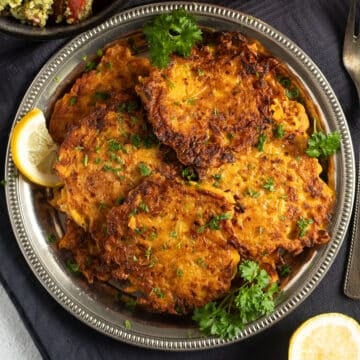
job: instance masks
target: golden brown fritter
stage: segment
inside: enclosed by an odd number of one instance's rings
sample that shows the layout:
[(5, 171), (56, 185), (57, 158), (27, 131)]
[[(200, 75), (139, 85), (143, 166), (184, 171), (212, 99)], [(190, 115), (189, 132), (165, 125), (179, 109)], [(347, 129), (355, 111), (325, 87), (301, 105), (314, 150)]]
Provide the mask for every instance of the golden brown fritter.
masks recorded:
[[(170, 176), (175, 172), (176, 166), (172, 162), (166, 163), (168, 150), (158, 144), (157, 140), (153, 135), (143, 117), (143, 111), (136, 99), (128, 95), (122, 95), (123, 101), (118, 103), (115, 111), (111, 105), (109, 109), (98, 110), (83, 120), (79, 126), (73, 128), (67, 135), (59, 150), (59, 159), (55, 165), (55, 170), (63, 181), (64, 186), (60, 193), (53, 201), (56, 206), (67, 214), (71, 219), (85, 230), (90, 232), (97, 240), (101, 239), (106, 233), (105, 217), (110, 208), (124, 199), (129, 191), (139, 184), (142, 180), (152, 173), (160, 172)], [(120, 93), (116, 98), (120, 99)]]
[(63, 237), (59, 240), (58, 245), (59, 249), (71, 251), (71, 258), (69, 258), (70, 264), (74, 264), (76, 270), (82, 273), (90, 284), (96, 279), (102, 281), (109, 281), (111, 274), (111, 270), (102, 258), (102, 252), (95, 241), (88, 232), (86, 232), (79, 226), (71, 220), (69, 218), (66, 223), (66, 231)]
[(114, 269), (112, 274), (115, 279), (127, 281), (129, 285), (124, 287), (125, 292), (138, 294), (137, 303), (152, 311), (172, 313), (186, 313), (226, 294), (229, 289), (239, 261), (239, 254), (231, 244), (234, 238), (230, 220), (233, 214), (232, 205), (222, 195), (171, 180), (155, 175), (145, 180), (129, 194), (123, 205), (113, 208), (108, 215), (108, 237), (105, 247), (105, 255), (108, 262)]
[(283, 125), (284, 133), (281, 138), (274, 137), (272, 128), (265, 132), (266, 140), (262, 150), (252, 147), (246, 153), (236, 154), (236, 159), (234, 163), (222, 165), (218, 168), (208, 169), (202, 180), (200, 186), (211, 186), (232, 196), (235, 204), (235, 214), (231, 222), (238, 241), (236, 245), (242, 257), (256, 259), (257, 261), (270, 263), (274, 267), (281, 254), (288, 251), (294, 255), (301, 253), (305, 248), (327, 243), (330, 239), (327, 229), (333, 209), (335, 198), (335, 192), (319, 177), (323, 170), (317, 159), (308, 157), (305, 153), (308, 139), (307, 130), (309, 123), (303, 106), (297, 102), (283, 99), (277, 103), (274, 115), (277, 121)]
[[(56, 142), (61, 143), (64, 139), (67, 132), (73, 126), (80, 123), (81, 119), (87, 116), (96, 109), (104, 107), (108, 101), (112, 101), (115, 94), (119, 92), (134, 92), (134, 88), (139, 76), (144, 76), (148, 74), (150, 65), (147, 59), (132, 56), (129, 48), (120, 44), (116, 44), (107, 48), (96, 67), (86, 72), (75, 81), (70, 90), (55, 103), (49, 124), (49, 129), (50, 133)], [(93, 61), (87, 61), (91, 66), (95, 66)]]
[(266, 54), (258, 43), (250, 43), (241, 33), (213, 33), (207, 46), (201, 45), (194, 47), (191, 56), (187, 58), (174, 55), (168, 68), (164, 69), (153, 68), (148, 78), (143, 79), (137, 90), (143, 101), (155, 133), (162, 142), (175, 149), (179, 160), (186, 165), (193, 165), (199, 168), (215, 167), (227, 162), (234, 162), (234, 152), (239, 152), (258, 143), (260, 134), (269, 123), (271, 115), (270, 108), (273, 90), (268, 80), (274, 77), (273, 70), (278, 62), (272, 57)]

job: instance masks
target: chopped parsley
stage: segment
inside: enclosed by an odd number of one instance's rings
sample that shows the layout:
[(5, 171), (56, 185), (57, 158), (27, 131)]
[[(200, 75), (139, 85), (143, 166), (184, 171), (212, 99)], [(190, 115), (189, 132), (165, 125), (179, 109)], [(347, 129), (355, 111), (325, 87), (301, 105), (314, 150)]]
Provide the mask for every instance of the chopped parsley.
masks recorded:
[(66, 262), (66, 266), (71, 272), (75, 274), (79, 274), (80, 273), (79, 269), (79, 265), (77, 263), (70, 259), (69, 258)]
[(297, 221), (297, 226), (299, 230), (299, 237), (302, 237), (306, 235), (307, 230), (308, 226), (312, 224), (313, 222), (313, 220), (311, 218), (307, 219), (303, 218), (299, 218), (301, 219)]
[(263, 186), (263, 188), (269, 190), (267, 191), (273, 192), (275, 189), (275, 185), (274, 180), (271, 176), (270, 178), (268, 178), (265, 182)]
[(158, 287), (154, 287), (153, 289), (152, 287), (151, 293), (153, 293), (159, 298), (164, 298), (165, 296), (165, 295), (162, 290)]
[(188, 181), (197, 181), (198, 179), (198, 175), (194, 169), (190, 167), (185, 167), (181, 172), (181, 177)]
[(72, 107), (73, 106), (76, 104), (78, 99), (77, 96), (72, 96), (69, 101), (69, 103)]
[(276, 126), (274, 130), (274, 134), (275, 138), (281, 139), (285, 135), (284, 126), (281, 124), (280, 124)]
[(262, 134), (259, 135), (257, 146), (257, 149), (262, 152), (264, 151), (264, 145), (267, 139), (266, 135), (262, 133)]
[(126, 329), (130, 330), (132, 327), (131, 321), (129, 320), (125, 320), (124, 323)]
[(152, 172), (152, 171), (145, 163), (141, 163), (138, 165), (140, 172), (140, 174), (143, 176), (150, 176)]
[(208, 228), (212, 230), (217, 230), (221, 229), (220, 222), (220, 221), (225, 220), (231, 219), (232, 216), (231, 213), (223, 213), (225, 214), (216, 215), (211, 218), (209, 222), (201, 226), (197, 229), (197, 233), (201, 234), (202, 233)]
[(52, 234), (49, 234), (47, 238), (47, 241), (52, 244), (56, 242), (57, 240), (57, 239), (56, 235)]

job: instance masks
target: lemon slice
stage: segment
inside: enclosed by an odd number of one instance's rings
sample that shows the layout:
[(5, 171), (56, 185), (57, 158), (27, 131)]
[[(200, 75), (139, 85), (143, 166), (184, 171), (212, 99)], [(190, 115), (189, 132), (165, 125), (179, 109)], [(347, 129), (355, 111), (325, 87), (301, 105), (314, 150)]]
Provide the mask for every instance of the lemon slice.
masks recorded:
[(342, 359), (351, 360), (360, 360), (360, 326), (358, 322), (350, 317), (339, 313), (324, 313), (311, 318), (303, 323), (294, 333), (290, 339), (288, 360), (308, 360), (312, 359), (323, 360), (338, 360)]
[(61, 185), (61, 179), (55, 173), (53, 169), (53, 165), (56, 160), (58, 147), (51, 137), (47, 129), (45, 116), (40, 109), (34, 108), (25, 115), (15, 126), (12, 132), (10, 144), (13, 162), (20, 172), (33, 183), (48, 187), (53, 187)]

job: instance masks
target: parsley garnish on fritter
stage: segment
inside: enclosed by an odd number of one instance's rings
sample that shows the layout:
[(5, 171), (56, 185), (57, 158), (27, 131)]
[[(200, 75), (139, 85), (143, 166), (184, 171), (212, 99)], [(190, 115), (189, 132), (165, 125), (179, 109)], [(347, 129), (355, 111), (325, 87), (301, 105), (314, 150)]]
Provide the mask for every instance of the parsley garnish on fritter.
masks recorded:
[(198, 323), (200, 330), (208, 335), (213, 335), (228, 339), (236, 337), (244, 326), (262, 316), (268, 314), (274, 310), (274, 294), (279, 291), (278, 285), (275, 283), (270, 284), (270, 277), (266, 271), (260, 268), (256, 262), (249, 260), (245, 260), (239, 266), (239, 273), (244, 283), (240, 287), (233, 290), (219, 303), (211, 302), (201, 308), (196, 308), (192, 319)]
[(311, 157), (326, 157), (333, 154), (337, 152), (340, 147), (341, 141), (341, 137), (339, 132), (335, 131), (329, 134), (325, 134), (324, 132), (314, 132), (311, 136), (308, 141), (308, 147), (306, 151), (306, 154)]
[(202, 33), (197, 25), (194, 17), (188, 13), (182, 7), (169, 13), (162, 14), (154, 18), (154, 20), (145, 26), (144, 33), (149, 44), (150, 61), (159, 68), (166, 68), (170, 60), (169, 55), (172, 53), (176, 53), (185, 57), (189, 56), (192, 48), (194, 44), (202, 39)]

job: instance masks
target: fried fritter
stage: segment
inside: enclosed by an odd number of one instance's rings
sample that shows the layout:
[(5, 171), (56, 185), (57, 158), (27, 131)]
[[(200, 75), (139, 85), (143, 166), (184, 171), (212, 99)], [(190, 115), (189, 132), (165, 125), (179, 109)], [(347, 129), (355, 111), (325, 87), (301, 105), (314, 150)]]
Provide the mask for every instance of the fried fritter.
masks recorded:
[(268, 125), (271, 114), (270, 107), (274, 90), (269, 81), (275, 76), (273, 70), (279, 61), (266, 54), (258, 43), (249, 41), (239, 33), (224, 32), (212, 34), (207, 46), (201, 45), (194, 47), (189, 59), (174, 55), (168, 68), (164, 69), (153, 68), (148, 78), (143, 79), (137, 90), (143, 101), (155, 133), (160, 140), (174, 149), (180, 161), (186, 165), (193, 165), (198, 168), (216, 167), (224, 163), (235, 161), (234, 152), (239, 152), (258, 143), (260, 134)]
[(187, 313), (195, 307), (200, 307), (211, 301), (224, 296), (230, 288), (231, 281), (235, 275), (239, 257), (238, 251), (230, 244), (235, 241), (230, 220), (233, 214), (232, 205), (222, 196), (214, 192), (199, 190), (195, 187), (156, 175), (147, 179), (131, 192), (122, 206), (112, 208), (108, 216), (108, 237), (105, 247), (105, 256), (109, 264), (117, 264), (112, 274), (115, 279), (128, 281), (123, 290), (128, 293), (134, 293), (138, 295), (137, 303), (152, 311), (172, 313)]
[(114, 106), (109, 104), (109, 109), (101, 109), (84, 118), (79, 126), (73, 128), (67, 135), (59, 150), (59, 159), (55, 165), (55, 170), (65, 184), (59, 195), (52, 201), (76, 223), (98, 240), (106, 234), (105, 218), (109, 209), (123, 200), (129, 191), (139, 184), (142, 180), (152, 173), (160, 172), (170, 176), (176, 172), (176, 163), (166, 161), (169, 150), (159, 145), (143, 117), (143, 111), (136, 98), (123, 94), (118, 94), (117, 99), (123, 101), (118, 103), (115, 111)]
[(308, 157), (305, 153), (308, 137), (306, 132), (298, 131), (284, 134), (283, 138), (270, 140), (264, 144), (264, 148), (262, 152), (255, 148), (250, 148), (245, 154), (238, 154), (235, 162), (231, 164), (225, 164), (216, 169), (209, 169), (200, 186), (213, 186), (220, 190), (232, 195), (235, 203), (235, 213), (232, 220), (232, 225), (238, 241), (236, 245), (242, 257), (254, 259), (261, 263), (267, 262), (275, 267), (281, 255), (286, 251), (295, 255), (300, 253), (306, 248), (327, 243), (330, 238), (327, 229), (333, 209), (335, 197), (334, 191), (321, 179), (320, 175), (322, 168), (317, 159)]
[(93, 283), (95, 279), (102, 281), (109, 281), (111, 274), (111, 270), (102, 258), (102, 253), (96, 242), (87, 231), (86, 232), (79, 226), (71, 220), (67, 218), (66, 227), (66, 231), (63, 237), (59, 240), (58, 245), (59, 249), (71, 251), (72, 257), (67, 261), (71, 264), (75, 264), (77, 270), (83, 274), (89, 283)]
[[(129, 48), (120, 44), (116, 44), (106, 49), (97, 66), (92, 70), (86, 72), (76, 80), (69, 92), (64, 95), (55, 103), (49, 123), (49, 131), (55, 141), (60, 144), (64, 139), (67, 131), (96, 109), (104, 107), (108, 101), (112, 101), (114, 95), (121, 91), (128, 92), (134, 92), (134, 88), (139, 76), (147, 76), (150, 66), (147, 59), (132, 56)], [(93, 61), (89, 61), (88, 65), (90, 68), (96, 65)]]

